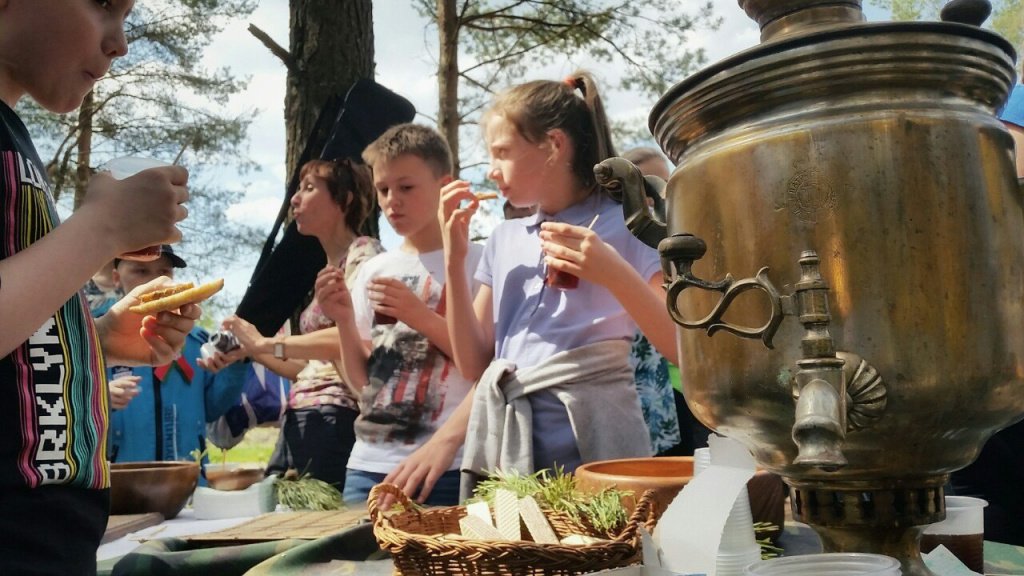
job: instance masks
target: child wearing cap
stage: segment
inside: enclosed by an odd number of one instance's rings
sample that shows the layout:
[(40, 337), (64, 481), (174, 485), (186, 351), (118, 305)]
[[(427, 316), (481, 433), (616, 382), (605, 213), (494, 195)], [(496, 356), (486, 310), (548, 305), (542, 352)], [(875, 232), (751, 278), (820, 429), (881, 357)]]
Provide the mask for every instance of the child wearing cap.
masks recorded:
[[(218, 351), (209, 359), (217, 373), (208, 370), (199, 362), (201, 346), (209, 340), (209, 334), (202, 328), (196, 327), (187, 335), (181, 356), (166, 365), (151, 367), (136, 367), (112, 366), (108, 370), (112, 412), (108, 448), (111, 462), (166, 461), (189, 459), (193, 450), (205, 451), (206, 447), (206, 423), (214, 421), (238, 401), (250, 364), (233, 361), (241, 355), (226, 355)], [(159, 277), (173, 278), (176, 269), (185, 268), (188, 264), (168, 245), (161, 245), (159, 259), (147, 262), (115, 259), (112, 277), (115, 285), (127, 291)]]

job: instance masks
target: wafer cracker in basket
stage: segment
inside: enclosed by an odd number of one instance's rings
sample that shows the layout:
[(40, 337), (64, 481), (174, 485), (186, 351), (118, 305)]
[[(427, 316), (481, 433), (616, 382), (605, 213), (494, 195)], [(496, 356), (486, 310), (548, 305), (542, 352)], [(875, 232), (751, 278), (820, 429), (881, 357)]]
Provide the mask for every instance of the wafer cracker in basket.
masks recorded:
[(545, 544), (558, 544), (559, 540), (547, 518), (533, 497), (527, 496), (518, 500), (518, 510), (530, 534), (535, 542)]
[(458, 520), (462, 536), (475, 540), (500, 541), (504, 539), (501, 533), (495, 528), (486, 523), (485, 521), (475, 516), (466, 516)]
[(196, 287), (189, 283), (165, 288), (139, 296), (140, 303), (129, 308), (130, 312), (146, 315), (151, 315), (160, 312), (178, 309), (188, 304), (201, 302), (223, 289), (224, 279), (219, 279)]
[(466, 504), (466, 509), (467, 515), (478, 517), (489, 525), (494, 526), (494, 522), (490, 510), (488, 503), (483, 501)]
[(498, 530), (506, 540), (520, 540), (522, 537), (520, 527), (520, 518), (518, 498), (516, 494), (508, 490), (502, 489), (498, 489), (494, 496), (494, 513), (496, 526)]

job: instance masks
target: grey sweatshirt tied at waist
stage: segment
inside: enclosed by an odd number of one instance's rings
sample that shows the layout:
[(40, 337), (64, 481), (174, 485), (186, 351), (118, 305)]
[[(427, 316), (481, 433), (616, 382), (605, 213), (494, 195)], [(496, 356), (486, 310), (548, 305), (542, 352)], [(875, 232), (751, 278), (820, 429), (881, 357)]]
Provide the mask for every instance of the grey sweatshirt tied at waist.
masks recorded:
[(632, 368), (627, 361), (631, 344), (623, 340), (608, 340), (559, 353), (539, 365), (519, 371), (511, 361), (495, 359), (478, 381), (468, 426), (462, 465), (461, 500), (470, 497), (477, 481), (495, 470), (516, 471), (526, 474), (534, 472), (532, 439), (533, 433), (532, 411), (528, 395), (543, 390), (550, 390), (566, 407), (582, 462), (610, 459), (651, 456), (651, 445), (648, 429), (643, 419)]

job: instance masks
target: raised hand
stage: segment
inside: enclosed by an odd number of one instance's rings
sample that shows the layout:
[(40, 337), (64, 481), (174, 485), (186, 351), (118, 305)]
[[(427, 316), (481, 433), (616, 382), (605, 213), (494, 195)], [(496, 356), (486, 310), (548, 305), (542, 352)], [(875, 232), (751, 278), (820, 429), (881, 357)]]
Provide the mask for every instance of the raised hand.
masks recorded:
[(118, 302), (103, 316), (96, 320), (96, 325), (108, 364), (135, 365), (163, 365), (178, 357), (188, 334), (201, 314), (201, 308), (194, 304), (185, 305), (176, 312), (169, 311), (161, 312), (154, 316), (144, 316), (128, 311), (129, 307), (140, 303), (139, 295), (170, 285), (172, 281), (167, 277), (160, 277), (137, 287)]
[(190, 198), (187, 187), (188, 171), (178, 165), (148, 169), (126, 179), (118, 180), (103, 171), (90, 180), (83, 203), (79, 209), (102, 214), (101, 225), (107, 229), (96, 231), (113, 240), (121, 253), (137, 250), (156, 244), (178, 242), (181, 238), (181, 232), (176, 225), (187, 217), (188, 211), (183, 204)]
[(575, 275), (590, 282), (603, 286), (607, 286), (623, 274), (623, 267), (629, 266), (613, 247), (603, 242), (597, 232), (586, 227), (554, 222), (543, 222), (541, 226), (540, 236), (547, 266), (565, 272)]
[(353, 316), (352, 298), (345, 281), (344, 274), (338, 267), (328, 265), (318, 273), (315, 283), (315, 297), (323, 313), (337, 324), (350, 320)]
[(139, 393), (138, 383), (141, 381), (141, 377), (133, 375), (126, 375), (111, 380), (108, 384), (111, 402), (111, 408), (115, 410), (120, 410), (125, 408)]
[[(466, 257), (470, 240), (469, 231), (469, 224), (479, 205), (479, 201), (471, 190), (471, 186), (467, 181), (455, 180), (441, 188), (441, 199), (439, 206), (438, 216), (441, 227), (446, 257), (448, 261), (462, 262)], [(466, 200), (471, 202), (462, 208), (462, 202)]]
[(367, 293), (375, 312), (398, 319), (415, 329), (423, 325), (423, 322), (432, 312), (428, 307), (405, 283), (398, 279), (387, 277), (379, 277), (368, 282)]
[(222, 329), (231, 332), (236, 338), (239, 343), (242, 354), (249, 356), (266, 353), (271, 348), (268, 339), (261, 334), (255, 326), (246, 320), (236, 315), (232, 315), (222, 320)]

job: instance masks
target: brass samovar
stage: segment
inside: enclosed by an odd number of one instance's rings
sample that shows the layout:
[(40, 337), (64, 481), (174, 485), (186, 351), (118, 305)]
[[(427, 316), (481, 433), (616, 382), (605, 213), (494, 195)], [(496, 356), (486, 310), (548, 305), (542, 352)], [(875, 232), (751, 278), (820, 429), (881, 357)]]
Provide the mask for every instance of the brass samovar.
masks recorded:
[(651, 113), (651, 131), (677, 166), (667, 185), (667, 225), (652, 218), (643, 199), (644, 178), (624, 159), (611, 159), (595, 168), (602, 184), (622, 196), (633, 233), (660, 250), (668, 289), (668, 308), (678, 325), (682, 381), (689, 408), (707, 426), (748, 446), (760, 465), (782, 476), (789, 484), (794, 517), (815, 527), (827, 551), (875, 552), (900, 558), (905, 575), (929, 575), (917, 550), (921, 529), (944, 518), (943, 488), (951, 472), (971, 463), (988, 437), (1024, 415), (1024, 208), (1014, 167), (1012, 138), (995, 116), (1015, 80), (1013, 47), (1001, 37), (980, 27), (988, 2), (955, 2), (947, 5), (941, 22), (865, 23), (859, 0), (738, 0), (741, 7), (761, 25), (763, 43), (694, 74), (668, 91)]

